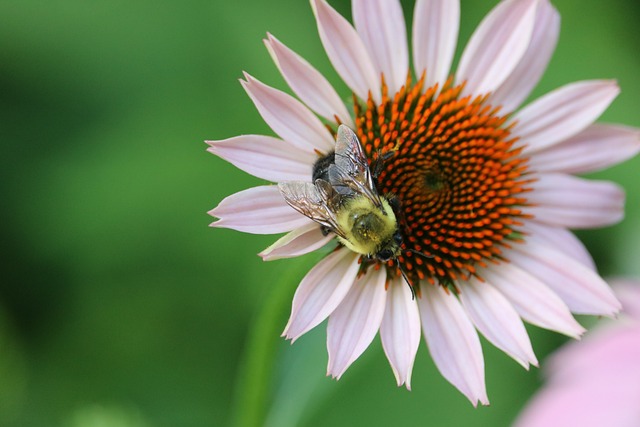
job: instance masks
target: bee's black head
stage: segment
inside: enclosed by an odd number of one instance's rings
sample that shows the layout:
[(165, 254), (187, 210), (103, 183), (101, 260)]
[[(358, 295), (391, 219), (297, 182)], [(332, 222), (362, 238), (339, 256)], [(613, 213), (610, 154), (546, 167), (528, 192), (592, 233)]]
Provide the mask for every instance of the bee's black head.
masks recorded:
[(389, 248), (385, 248), (380, 251), (376, 255), (379, 260), (385, 262), (390, 260), (395, 257), (394, 256), (395, 254), (393, 250)]

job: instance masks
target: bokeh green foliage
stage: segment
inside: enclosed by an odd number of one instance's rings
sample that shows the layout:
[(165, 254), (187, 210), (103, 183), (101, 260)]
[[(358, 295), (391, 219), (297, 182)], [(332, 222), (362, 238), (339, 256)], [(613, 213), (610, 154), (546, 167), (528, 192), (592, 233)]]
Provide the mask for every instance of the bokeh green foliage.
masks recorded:
[[(279, 89), (286, 87), (260, 41), (269, 30), (327, 74), (345, 98), (349, 95), (328, 62), (320, 44), (309, 4), (300, 0), (225, 2), (220, 0), (168, 2), (103, 0), (94, 2), (25, 0), (0, 2), (0, 175), (2, 247), (0, 293), (0, 426), (103, 426), (108, 427), (225, 425), (230, 422), (237, 377), (250, 328), (271, 292), (295, 271), (295, 282), (320, 256), (314, 253), (301, 259), (264, 263), (254, 255), (274, 239), (207, 227), (207, 211), (230, 193), (262, 183), (204, 151), (203, 139), (221, 139), (244, 133), (272, 134), (237, 82), (243, 69)], [(377, 339), (339, 382), (325, 378), (325, 330), (321, 326), (291, 346), (274, 335), (276, 354), (269, 385), (267, 423), (272, 426), (507, 425), (539, 383), (539, 371), (528, 372), (484, 342), (490, 407), (475, 409), (437, 373), (423, 343), (417, 357), (411, 392), (397, 388)], [(640, 58), (638, 51), (640, 8), (635, 0), (556, 0), (563, 24), (559, 46), (536, 96), (576, 79), (617, 78), (623, 91), (602, 120), (640, 126)], [(640, 201), (636, 175), (639, 159), (593, 176), (620, 182), (628, 191), (627, 218), (621, 224), (602, 230), (580, 232), (604, 274), (640, 275), (637, 259)], [(466, 40), (493, 2), (464, 1), (460, 41)], [(540, 359), (565, 340), (560, 336), (530, 327), (535, 349)], [(330, 3), (349, 17), (349, 1), (337, 0)], [(409, 23), (413, 1), (403, 1)], [(288, 314), (288, 305), (278, 320), (283, 328)]]

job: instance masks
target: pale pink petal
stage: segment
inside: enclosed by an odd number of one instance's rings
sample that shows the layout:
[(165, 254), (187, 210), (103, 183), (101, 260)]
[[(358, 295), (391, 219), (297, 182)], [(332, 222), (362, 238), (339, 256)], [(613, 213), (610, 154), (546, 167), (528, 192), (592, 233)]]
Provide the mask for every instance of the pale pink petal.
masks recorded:
[(519, 107), (523, 101), (527, 98), (542, 76), (556, 47), (560, 28), (560, 17), (558, 13), (548, 0), (541, 0), (537, 9), (534, 28), (529, 45), (521, 60), (508, 77), (489, 98), (489, 103), (501, 106), (501, 114), (509, 113)]
[(535, 356), (526, 330), (517, 312), (504, 296), (488, 283), (484, 283), (476, 279), (470, 281), (459, 283), (460, 289), (460, 301), (476, 327), (493, 345), (502, 350), (528, 370), (529, 364), (537, 365), (537, 360)]
[(438, 285), (432, 285), (423, 282), (421, 289), (422, 294), (418, 301), (424, 334), (431, 356), (442, 375), (457, 388), (476, 406), (478, 401), (485, 405), (489, 404), (486, 392), (484, 376), (484, 362), (482, 350), (478, 336), (471, 322), (456, 297)]
[(607, 279), (623, 306), (623, 313), (631, 317), (636, 321), (640, 321), (640, 282), (635, 280), (620, 278)]
[(565, 228), (538, 223), (534, 221), (527, 221), (521, 230), (525, 232), (527, 241), (534, 241), (557, 248), (557, 249), (578, 261), (587, 267), (595, 271), (596, 267), (592, 257), (582, 242), (570, 231)]
[(588, 372), (591, 379), (599, 377), (611, 377), (622, 371), (628, 380), (635, 375), (633, 382), (640, 382), (640, 325), (626, 318), (617, 320), (613, 323), (601, 326), (597, 330), (591, 331), (583, 341), (572, 343), (564, 347), (552, 356), (546, 363), (546, 367), (554, 382), (581, 381), (585, 379), (584, 374)]
[(243, 135), (223, 140), (213, 141), (206, 141), (210, 146), (207, 151), (217, 155), (240, 169), (257, 177), (274, 182), (289, 181), (308, 181), (311, 177), (312, 164), (319, 158), (310, 146), (306, 151), (285, 141), (273, 137), (257, 135)]
[(557, 144), (538, 151), (530, 159), (529, 166), (531, 170), (543, 172), (561, 172), (575, 174), (598, 171), (622, 162), (636, 155), (640, 150), (640, 129), (617, 125), (595, 123), (574, 136)]
[(479, 274), (501, 293), (504, 297), (508, 299), (519, 314), (525, 321), (543, 328), (556, 331), (578, 339), (586, 330), (576, 322), (566, 304), (542, 282), (530, 274), (511, 263), (502, 263), (498, 265), (491, 266)]
[(329, 255), (321, 261), (307, 274), (298, 287), (294, 296), (291, 315), (283, 333), (286, 338), (293, 341), (320, 323), (329, 316), (342, 301), (354, 282), (360, 266), (358, 260), (360, 255), (346, 248), (342, 248)]
[(455, 51), (458, 35), (460, 15), (460, 7), (459, 0), (417, 0), (414, 11), (413, 30), (413, 56), (415, 73), (419, 77), (426, 71), (425, 87), (431, 87), (437, 83), (441, 85), (445, 82), (448, 76)]
[(600, 427), (604, 426), (627, 427), (637, 427), (640, 420), (640, 382), (635, 383), (625, 382), (623, 386), (620, 380), (625, 378), (611, 378), (606, 381), (599, 381), (595, 383), (562, 384), (545, 388), (533, 398), (515, 422), (514, 427), (578, 426), (583, 427)]
[(335, 142), (330, 132), (322, 123), (304, 104), (287, 94), (264, 84), (245, 72), (246, 81), (240, 82), (254, 103), (261, 116), (276, 134), (300, 149), (306, 151), (316, 149), (322, 152), (327, 152), (333, 149)]
[(304, 59), (282, 43), (271, 34), (267, 34), (265, 44), (273, 59), (289, 86), (301, 100), (318, 114), (330, 121), (335, 122), (335, 115), (339, 118), (341, 122), (352, 128), (354, 127), (352, 119), (340, 97), (327, 79)]
[(324, 0), (311, 0), (311, 4), (316, 17), (320, 38), (330, 60), (337, 72), (356, 95), (366, 100), (370, 90), (374, 100), (378, 103), (381, 99), (380, 87), (381, 83), (380, 76), (376, 74), (375, 68), (359, 35), (349, 23)]
[(531, 184), (533, 191), (527, 193), (527, 200), (534, 206), (523, 208), (525, 212), (533, 215), (536, 221), (556, 226), (572, 228), (587, 228), (600, 227), (615, 224), (623, 218), (625, 197), (624, 192), (618, 185), (607, 181), (588, 180), (568, 175), (552, 173), (538, 174), (538, 180)]
[(494, 90), (507, 79), (519, 62), (529, 45), (535, 21), (537, 5), (539, 0), (508, 0), (500, 3), (485, 17), (470, 39), (462, 54), (456, 76), (457, 83), (467, 82), (463, 94), (479, 95), (488, 93)]
[(330, 316), (327, 329), (327, 347), (329, 356), (327, 374), (339, 379), (346, 370), (367, 348), (378, 332), (385, 308), (386, 290), (385, 292), (386, 271), (370, 269), (367, 273), (356, 281), (340, 304)]
[(383, 74), (392, 97), (405, 83), (408, 73), (409, 65), (406, 26), (402, 9), (399, 0), (352, 0), (353, 19), (356, 29), (368, 51), (378, 75)]
[(619, 93), (619, 87), (615, 81), (599, 80), (578, 82), (566, 85), (549, 93), (535, 101), (515, 114), (513, 121), (516, 123), (511, 132), (520, 138), (520, 143), (525, 145), (525, 152), (529, 155), (575, 135), (593, 123), (606, 109)]
[(551, 356), (546, 366), (550, 378), (548, 383), (529, 403), (517, 420), (515, 425), (520, 427), (573, 426), (601, 427), (599, 426), (636, 427), (640, 423), (640, 363), (640, 328), (638, 323), (624, 319), (609, 324), (588, 335), (583, 341), (566, 346)]
[(256, 234), (275, 234), (290, 231), (309, 224), (311, 220), (291, 208), (284, 200), (277, 186), (259, 186), (238, 192), (222, 200), (219, 205), (207, 213), (219, 219), (210, 226), (228, 228), (244, 232)]
[(336, 236), (332, 234), (323, 235), (319, 224), (313, 222), (292, 231), (278, 240), (259, 254), (265, 262), (285, 258), (290, 258), (300, 256), (320, 248), (324, 246)]
[(420, 339), (421, 328), (418, 307), (407, 284), (402, 280), (394, 280), (389, 286), (385, 311), (380, 330), (380, 334), (383, 348), (393, 370), (398, 386), (404, 384), (410, 389), (411, 374)]
[(515, 264), (519, 266), (549, 286), (567, 305), (573, 313), (613, 316), (621, 309), (620, 304), (609, 287), (597, 273), (552, 247), (528, 240), (525, 244), (514, 245), (513, 249), (509, 254), (509, 259)]

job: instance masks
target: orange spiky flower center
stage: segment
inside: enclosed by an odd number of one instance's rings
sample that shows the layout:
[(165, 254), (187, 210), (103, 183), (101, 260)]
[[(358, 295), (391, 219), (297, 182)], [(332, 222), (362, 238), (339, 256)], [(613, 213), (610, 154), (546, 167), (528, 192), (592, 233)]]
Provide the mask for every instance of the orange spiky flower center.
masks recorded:
[[(382, 102), (377, 105), (370, 96), (366, 103), (354, 102), (356, 132), (369, 159), (383, 159), (376, 182), (379, 194), (399, 200), (398, 225), (404, 237), (403, 251), (397, 260), (415, 284), (418, 279), (445, 285), (477, 273), (477, 267), (503, 260), (502, 250), (521, 235), (516, 229), (525, 215), (520, 208), (528, 202), (523, 196), (531, 180), (526, 180), (527, 160), (514, 145), (517, 139), (511, 136), (506, 117), (498, 115), (499, 109), (487, 104), (487, 96), (461, 96), (463, 85), (453, 86), (451, 78), (439, 91), (437, 85), (423, 91), (424, 77), (413, 85), (409, 76), (406, 84), (390, 99), (383, 79)], [(386, 267), (400, 275), (397, 264), (390, 261)]]

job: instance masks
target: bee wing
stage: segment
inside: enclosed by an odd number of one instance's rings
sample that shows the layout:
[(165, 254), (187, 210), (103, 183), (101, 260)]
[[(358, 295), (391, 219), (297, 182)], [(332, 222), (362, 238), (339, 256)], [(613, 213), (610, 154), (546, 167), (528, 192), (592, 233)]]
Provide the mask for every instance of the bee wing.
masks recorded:
[(345, 234), (339, 226), (335, 214), (335, 209), (330, 208), (328, 200), (335, 200), (335, 195), (331, 194), (331, 186), (323, 180), (316, 180), (326, 183), (326, 186), (317, 186), (311, 183), (303, 182), (284, 182), (278, 184), (279, 189), (285, 200), (292, 208), (316, 222), (328, 228), (340, 237), (346, 238)]
[(366, 156), (356, 135), (350, 128), (344, 125), (339, 125), (335, 150), (335, 162), (329, 167), (328, 174), (331, 185), (341, 194), (347, 194), (354, 192), (364, 195), (369, 199), (378, 207), (382, 209), (382, 203), (376, 189)]

